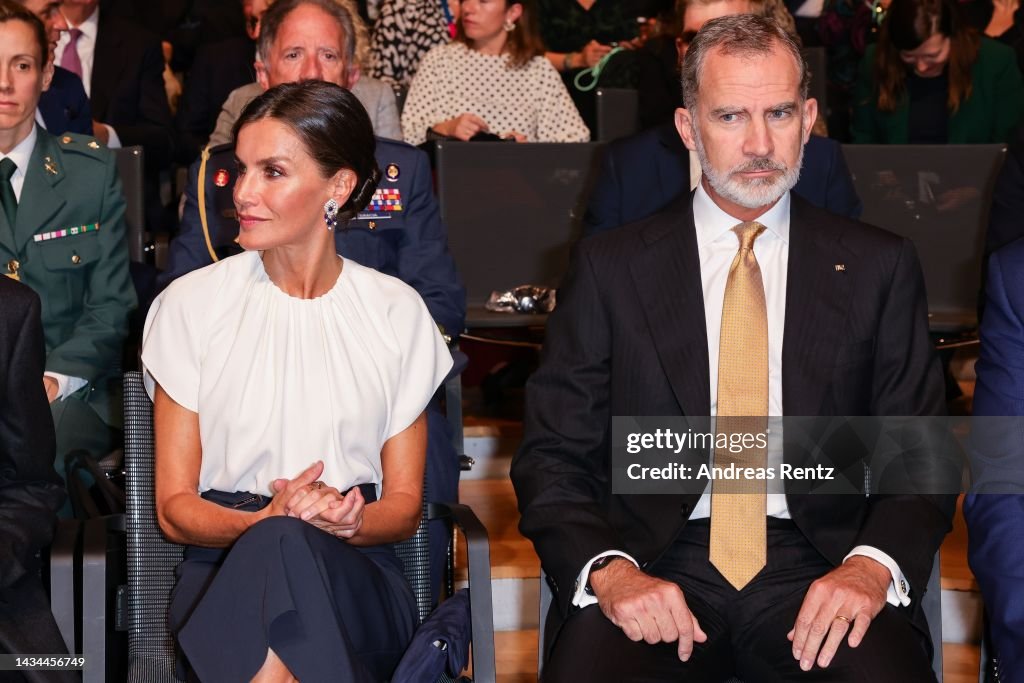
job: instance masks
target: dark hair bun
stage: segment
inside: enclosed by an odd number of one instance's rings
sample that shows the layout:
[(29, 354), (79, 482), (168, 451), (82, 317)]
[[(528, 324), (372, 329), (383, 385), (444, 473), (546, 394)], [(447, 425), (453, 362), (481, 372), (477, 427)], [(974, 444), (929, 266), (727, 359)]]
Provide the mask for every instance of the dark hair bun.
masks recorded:
[(370, 172), (362, 181), (360, 185), (354, 189), (349, 198), (341, 208), (338, 215), (339, 222), (350, 220), (365, 208), (372, 198), (382, 176), (379, 166), (375, 162)]
[(277, 120), (287, 124), (303, 142), (307, 152), (318, 165), (324, 178), (329, 178), (342, 169), (349, 169), (357, 175), (356, 188), (339, 211), (338, 220), (340, 225), (354, 217), (370, 202), (381, 176), (375, 155), (376, 141), (368, 114), (360, 102), (350, 91), (334, 84), (322, 81), (308, 80), (295, 83), (285, 83), (270, 89), (252, 101), (243, 111), (235, 125), (235, 138), (245, 125), (266, 118)]

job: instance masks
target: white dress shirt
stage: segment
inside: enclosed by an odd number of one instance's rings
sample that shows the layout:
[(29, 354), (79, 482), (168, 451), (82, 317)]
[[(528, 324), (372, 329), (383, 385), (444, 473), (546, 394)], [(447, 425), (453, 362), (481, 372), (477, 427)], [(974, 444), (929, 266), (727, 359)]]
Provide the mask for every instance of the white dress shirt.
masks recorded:
[[(95, 49), (98, 33), (98, 25), (99, 7), (97, 6), (93, 13), (78, 26), (73, 26), (68, 22), (70, 28), (78, 28), (81, 32), (76, 45), (82, 68), (81, 80), (87, 96), (91, 97), (91, 78), (95, 55)], [(70, 41), (69, 31), (62, 31), (56, 46), (54, 64), (60, 66), (64, 52)], [(107, 147), (112, 149), (121, 148), (121, 142), (113, 127), (104, 123), (104, 127), (108, 130), (109, 138)]]
[[(739, 241), (732, 229), (742, 222), (724, 211), (710, 198), (702, 184), (698, 184), (692, 202), (703, 291), (708, 349), (710, 388), (710, 416), (717, 415), (717, 389), (721, 323), (725, 291), (730, 266), (739, 248)], [(767, 228), (755, 241), (753, 249), (762, 274), (766, 300), (768, 321), (769, 416), (783, 416), (782, 375), (782, 360), (790, 228), (790, 197), (788, 193), (756, 220)], [(893, 576), (886, 599), (893, 605), (910, 605), (909, 585), (895, 561), (884, 552), (869, 546), (857, 546), (846, 556), (862, 555), (872, 558), (887, 568)], [(573, 603), (581, 607), (597, 602), (596, 597), (586, 594), (585, 589), (591, 564), (600, 557), (611, 554), (606, 552), (596, 556), (587, 563), (580, 575)], [(767, 493), (766, 512), (768, 516), (785, 519), (790, 519), (785, 493)], [(768, 465), (777, 468), (782, 462), (782, 435), (777, 431), (769, 434)], [(690, 514), (689, 519), (709, 518), (711, 510), (711, 487), (710, 483)], [(633, 557), (617, 552), (635, 563)]]
[[(11, 178), (11, 183), (16, 199), (20, 202), (22, 192), (26, 175), (24, 170), (28, 167), (38, 136), (37, 128), (33, 126), (28, 136), (18, 144), (7, 154), (0, 153), (0, 159), (9, 158), (15, 163), (16, 169)], [(61, 401), (88, 383), (85, 379), (69, 376), (53, 372), (47, 371), (43, 374), (52, 378), (58, 383), (58, 392), (57, 399)], [(11, 226), (12, 233), (15, 226)]]

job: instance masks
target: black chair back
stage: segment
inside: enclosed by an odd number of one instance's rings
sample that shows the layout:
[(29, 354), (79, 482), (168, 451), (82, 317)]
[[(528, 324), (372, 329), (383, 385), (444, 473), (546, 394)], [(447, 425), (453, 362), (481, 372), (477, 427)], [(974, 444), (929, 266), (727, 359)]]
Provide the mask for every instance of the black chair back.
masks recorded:
[(482, 307), (493, 290), (505, 290), (523, 283), (558, 287), (568, 265), (570, 247), (582, 234), (580, 222), (590, 188), (596, 178), (601, 145), (594, 143), (541, 143), (527, 144), (439, 141), (436, 146), (436, 168), (441, 211), (448, 230), (449, 247), (462, 275), (467, 291), (467, 302), (470, 307)]
[(976, 307), (981, 278), (983, 245), (995, 179), (1003, 162), (1005, 146), (997, 145), (844, 145), (843, 151), (858, 194), (864, 203), (863, 220), (909, 238), (914, 242), (923, 268), (928, 299), (930, 326), (934, 333), (973, 329), (977, 323)]
[(143, 183), (144, 163), (144, 152), (142, 146), (133, 146), (114, 150), (117, 169), (122, 185), (122, 191), (125, 198), (125, 221), (127, 230), (130, 260), (141, 264), (144, 259), (145, 233), (145, 208)]

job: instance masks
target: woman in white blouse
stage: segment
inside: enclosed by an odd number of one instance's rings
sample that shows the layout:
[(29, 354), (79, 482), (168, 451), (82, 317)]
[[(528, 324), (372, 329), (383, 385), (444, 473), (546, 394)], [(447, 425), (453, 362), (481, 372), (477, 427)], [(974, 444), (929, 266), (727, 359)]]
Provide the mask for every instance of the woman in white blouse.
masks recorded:
[(374, 159), (374, 137), (365, 110), (347, 90), (322, 81), (276, 86), (249, 104), (235, 126), (239, 176), (233, 194), (244, 252), (178, 279), (155, 301), (146, 323), (142, 359), (155, 409), (157, 515), (167, 538), (187, 545), (168, 617), (189, 665), (201, 681), (366, 681), (387, 679), (410, 640), (416, 620), (414, 600), (390, 544), (414, 534), (420, 514), (426, 439), (424, 408), (452, 365), (451, 357), (419, 296), (404, 283), (336, 255), (333, 231), (366, 205), (381, 174)]
[(589, 140), (589, 131), (579, 115), (558, 73), (546, 59), (536, 22), (533, 0), (462, 0), (455, 41), (433, 48), (421, 61), (405, 102), (402, 115), (403, 138), (411, 144), (420, 144), (432, 135), (468, 141), (481, 133), (524, 142), (581, 142)]

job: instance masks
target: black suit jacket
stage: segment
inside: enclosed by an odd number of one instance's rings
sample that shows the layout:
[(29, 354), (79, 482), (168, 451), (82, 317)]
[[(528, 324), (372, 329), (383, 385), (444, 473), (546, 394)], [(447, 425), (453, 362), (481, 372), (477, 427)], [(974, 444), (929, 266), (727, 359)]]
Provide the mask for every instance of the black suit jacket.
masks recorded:
[(81, 80), (78, 76), (60, 66), (55, 66), (53, 78), (50, 87), (41, 94), (38, 107), (48, 132), (58, 136), (68, 132), (89, 135), (93, 134), (92, 116), (90, 103)]
[[(602, 168), (584, 217), (584, 235), (590, 235), (642, 219), (664, 209), (670, 202), (690, 192), (689, 154), (673, 124), (669, 123), (609, 144), (602, 159)], [(793, 191), (816, 206), (850, 218), (859, 218), (863, 208), (857, 195), (840, 146), (836, 141), (812, 135), (804, 150), (803, 170)]]
[(173, 140), (172, 119), (163, 82), (164, 63), (160, 41), (157, 36), (137, 25), (120, 18), (111, 10), (100, 10), (92, 73), (90, 97), (94, 118), (115, 128), (123, 146), (143, 145), (147, 169), (162, 169), (171, 162)]
[[(699, 495), (611, 495), (609, 459), (612, 416), (708, 416), (710, 408), (709, 360), (700, 269), (690, 196), (686, 196), (647, 220), (579, 242), (548, 325), (542, 363), (528, 383), (524, 439), (511, 467), (522, 518), (520, 530), (531, 539), (552, 582), (561, 614), (567, 614), (576, 577), (590, 557), (610, 549), (623, 549), (643, 564), (657, 559), (684, 526)], [(876, 228), (822, 211), (793, 195), (783, 354), (783, 414), (797, 416), (936, 415), (944, 412), (943, 380), (929, 341), (923, 279), (912, 243)], [(837, 566), (855, 545), (875, 546), (895, 559), (919, 598), (941, 539), (950, 527), (954, 497), (788, 495), (787, 501), (793, 521), (824, 557)], [(930, 463), (909, 460), (907, 466), (923, 473)]]
[[(39, 297), (29, 287), (0, 276), (0, 439), (0, 652), (13, 654), (62, 653), (66, 651), (52, 616), (39, 576), (38, 552), (51, 542), (58, 509), (64, 499), (63, 486), (54, 469), (55, 447), (54, 427), (42, 383), (45, 356)], [(23, 680), (32, 682), (76, 680), (71, 672), (27, 672)]]

